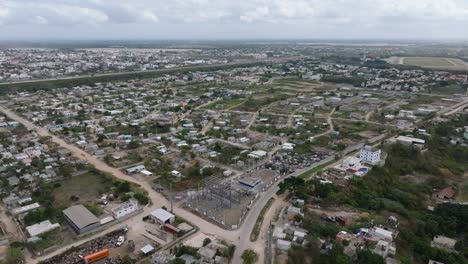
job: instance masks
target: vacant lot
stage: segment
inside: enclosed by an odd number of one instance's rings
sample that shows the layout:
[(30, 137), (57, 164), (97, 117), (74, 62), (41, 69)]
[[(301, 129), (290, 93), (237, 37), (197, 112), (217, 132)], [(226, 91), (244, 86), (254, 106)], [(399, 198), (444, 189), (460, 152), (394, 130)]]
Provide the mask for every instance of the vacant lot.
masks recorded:
[(456, 58), (431, 57), (430, 57), (393, 57), (386, 60), (390, 63), (416, 66), (427, 68), (439, 69), (456, 70), (468, 70), (468, 63)]
[(232, 108), (241, 104), (246, 100), (244, 99), (229, 99), (227, 100), (219, 100), (210, 104), (209, 104), (201, 108), (204, 109), (208, 109), (212, 110), (217, 108), (215, 107), (218, 105), (223, 105), (223, 109), (228, 109)]
[(65, 180), (61, 183), (60, 187), (54, 189), (53, 194), (55, 198), (55, 207), (60, 208), (70, 206), (73, 202), (71, 199), (72, 195), (79, 198), (78, 202), (81, 203), (94, 202), (94, 200), (100, 198), (100, 194), (105, 192), (109, 190), (112, 186), (112, 182), (108, 179), (100, 175), (93, 174), (92, 172), (86, 172), (86, 173), (76, 176), (71, 177)]

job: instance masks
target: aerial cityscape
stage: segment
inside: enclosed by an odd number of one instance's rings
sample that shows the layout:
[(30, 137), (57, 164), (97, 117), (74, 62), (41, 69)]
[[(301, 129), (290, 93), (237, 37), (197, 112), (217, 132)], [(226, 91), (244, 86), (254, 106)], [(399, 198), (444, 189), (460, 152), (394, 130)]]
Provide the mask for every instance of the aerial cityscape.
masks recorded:
[(456, 0), (398, 1), (268, 1), (145, 1), (68, 0), (58, 1), (6, 0), (0, 3), (0, 130), (0, 264), (190, 264), (194, 263), (273, 264), (369, 264), (468, 264), (468, 38), (468, 3)]

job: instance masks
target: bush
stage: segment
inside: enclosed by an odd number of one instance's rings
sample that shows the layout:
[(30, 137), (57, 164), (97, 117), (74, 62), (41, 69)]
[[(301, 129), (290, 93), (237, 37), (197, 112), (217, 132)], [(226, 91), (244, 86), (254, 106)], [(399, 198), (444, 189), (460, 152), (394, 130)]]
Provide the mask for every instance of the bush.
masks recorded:
[(140, 203), (138, 204), (146, 205), (148, 204), (150, 200), (148, 196), (146, 194), (139, 192), (138, 192), (134, 194), (134, 198)]
[(204, 247), (208, 245), (210, 242), (211, 244), (211, 239), (209, 238), (205, 238), (203, 241), (203, 245)]

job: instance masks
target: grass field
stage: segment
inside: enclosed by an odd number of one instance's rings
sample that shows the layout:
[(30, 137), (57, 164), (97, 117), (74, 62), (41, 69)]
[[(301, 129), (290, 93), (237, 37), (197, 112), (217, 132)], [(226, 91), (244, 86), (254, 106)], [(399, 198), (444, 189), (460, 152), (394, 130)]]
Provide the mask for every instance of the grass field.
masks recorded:
[(72, 203), (70, 197), (73, 196), (79, 197), (79, 203), (93, 202), (96, 199), (100, 198), (100, 194), (108, 190), (112, 186), (112, 182), (104, 177), (99, 175), (96, 175), (90, 172), (88, 172), (78, 176), (74, 176), (64, 180), (61, 184), (61, 186), (53, 190), (53, 194), (55, 198), (55, 206), (59, 208), (70, 206)]
[(208, 109), (212, 110), (215, 109), (218, 104), (222, 104), (224, 105), (224, 109), (229, 109), (238, 105), (239, 105), (245, 101), (247, 99), (231, 99), (227, 100), (219, 100), (215, 102), (209, 104), (201, 108), (204, 109)]
[(394, 64), (417, 66), (425, 68), (439, 69), (456, 70), (468, 70), (468, 63), (456, 58), (432, 57), (392, 57), (387, 60), (388, 62)]

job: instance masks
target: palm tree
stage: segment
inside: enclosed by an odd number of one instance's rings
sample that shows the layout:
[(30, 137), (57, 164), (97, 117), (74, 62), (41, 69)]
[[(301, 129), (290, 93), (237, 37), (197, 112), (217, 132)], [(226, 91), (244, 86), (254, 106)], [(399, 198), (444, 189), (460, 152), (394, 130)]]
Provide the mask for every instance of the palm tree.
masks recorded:
[(236, 247), (235, 245), (229, 245), (224, 249), (223, 254), (227, 259), (228, 257), (229, 263), (230, 263), (233, 257)]
[(254, 264), (257, 260), (257, 256), (256, 252), (250, 249), (245, 249), (241, 256), (244, 264)]

